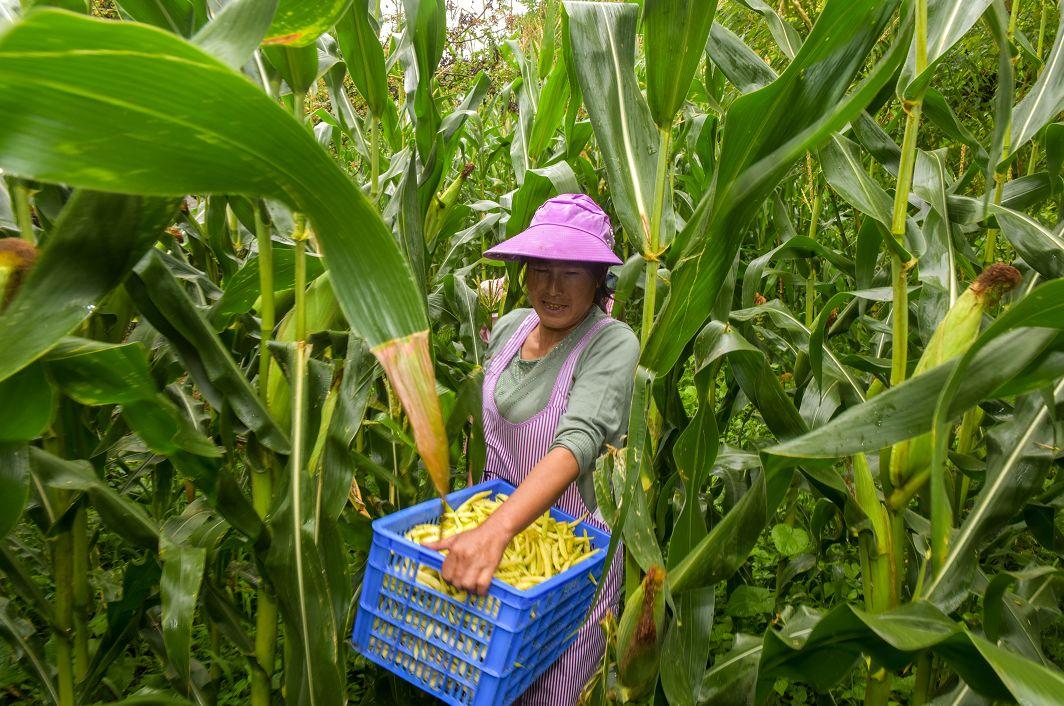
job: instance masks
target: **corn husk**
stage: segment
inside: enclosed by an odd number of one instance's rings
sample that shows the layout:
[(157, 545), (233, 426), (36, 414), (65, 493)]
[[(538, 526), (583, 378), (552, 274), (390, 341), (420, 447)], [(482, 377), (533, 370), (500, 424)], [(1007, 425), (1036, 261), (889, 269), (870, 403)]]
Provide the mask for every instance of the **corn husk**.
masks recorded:
[[(934, 332), (917, 364), (914, 375), (918, 375), (964, 354), (978, 337), (983, 314), (1000, 296), (1015, 287), (1022, 280), (1019, 271), (1008, 265), (997, 263), (987, 268), (965, 292), (955, 302)], [(931, 437), (929, 433), (898, 443), (893, 447), (890, 468), (891, 478), (895, 487), (901, 487), (914, 478), (924, 473), (930, 461), (931, 453)]]

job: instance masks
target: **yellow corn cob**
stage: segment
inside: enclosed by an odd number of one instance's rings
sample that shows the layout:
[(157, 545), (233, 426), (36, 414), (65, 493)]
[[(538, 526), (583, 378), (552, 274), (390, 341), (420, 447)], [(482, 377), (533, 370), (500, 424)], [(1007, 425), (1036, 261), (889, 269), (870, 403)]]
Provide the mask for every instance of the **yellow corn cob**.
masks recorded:
[[(964, 354), (978, 337), (983, 312), (1003, 294), (1015, 287), (1021, 280), (1021, 274), (1012, 266), (997, 263), (987, 268), (955, 302), (934, 332), (917, 364), (914, 375), (918, 375)], [(903, 504), (926, 478), (926, 471), (931, 455), (931, 434), (924, 434), (897, 444), (893, 447), (890, 468), (891, 481), (898, 490), (892, 495), (891, 503)]]
[(650, 692), (656, 683), (660, 655), (659, 644), (663, 636), (665, 613), (664, 587), (665, 571), (661, 566), (651, 566), (639, 589), (628, 599), (618, 627), (617, 647), (619, 656), (618, 675), (626, 701), (637, 700)]

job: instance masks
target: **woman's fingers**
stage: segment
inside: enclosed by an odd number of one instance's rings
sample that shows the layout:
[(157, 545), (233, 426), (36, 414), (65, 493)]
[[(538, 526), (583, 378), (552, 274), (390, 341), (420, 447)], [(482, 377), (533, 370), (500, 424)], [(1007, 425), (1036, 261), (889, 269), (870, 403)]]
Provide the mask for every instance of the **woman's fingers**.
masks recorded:
[(461, 590), (482, 595), (487, 593), (500, 558), (501, 552), (490, 538), (474, 529), (447, 538), (437, 542), (427, 542), (422, 545), (427, 548), (439, 551), (448, 551), (440, 572), (444, 581)]

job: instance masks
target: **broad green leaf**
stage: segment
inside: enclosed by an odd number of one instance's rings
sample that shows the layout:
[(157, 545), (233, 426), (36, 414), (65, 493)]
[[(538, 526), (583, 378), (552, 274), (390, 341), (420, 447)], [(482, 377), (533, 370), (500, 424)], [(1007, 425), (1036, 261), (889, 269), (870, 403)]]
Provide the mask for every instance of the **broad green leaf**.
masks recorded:
[(737, 0), (740, 4), (761, 15), (765, 20), (772, 35), (779, 47), (788, 58), (794, 59), (802, 46), (802, 39), (794, 29), (764, 0)]
[[(818, 152), (825, 178), (830, 186), (846, 201), (861, 212), (871, 217), (884, 226), (886, 232), (890, 232), (892, 217), (892, 198), (867, 172), (860, 160), (856, 145), (836, 132)], [(912, 220), (907, 218), (906, 229), (905, 250), (919, 254), (924, 250), (923, 239)], [(892, 245), (894, 238), (887, 238), (885, 242)], [(905, 253), (907, 259), (912, 257)]]
[(938, 65), (948, 52), (975, 24), (991, 4), (992, 0), (930, 0), (927, 4), (926, 63), (923, 71), (917, 76), (916, 69), (916, 44), (915, 39), (910, 48), (909, 54), (898, 81), (898, 95), (904, 99), (910, 99), (922, 93), (931, 79)]
[(406, 70), (405, 88), (407, 95), (407, 108), (414, 127), (418, 153), (425, 159), (430, 155), (440, 121), (440, 116), (433, 94), (432, 86), (434, 73), (441, 59), (446, 37), (446, 10), (443, 0), (403, 0), (407, 23), (403, 41), (406, 46), (403, 59)]
[(757, 680), (757, 669), (761, 654), (762, 642), (760, 638), (738, 632), (729, 651), (718, 657), (704, 675), (698, 695), (698, 703), (707, 706), (745, 706), (753, 702), (755, 685)]
[[(574, 63), (584, 101), (606, 166), (612, 200), (626, 234), (633, 247), (645, 252), (650, 238), (651, 207), (655, 198), (655, 176), (659, 143), (650, 110), (636, 80), (635, 67), (636, 26), (639, 18), (639, 7), (629, 3), (569, 2), (564, 3), (568, 16)], [(671, 220), (667, 212), (662, 222), (667, 224)], [(663, 237), (659, 244), (667, 243), (671, 238)]]
[(724, 614), (737, 618), (753, 618), (772, 612), (774, 606), (773, 593), (767, 588), (746, 584), (741, 584), (731, 593)]
[(930, 204), (931, 209), (925, 217), (923, 225), (925, 248), (920, 260), (919, 278), (922, 285), (918, 308), (921, 338), (926, 342), (930, 340), (934, 330), (960, 295), (957, 256), (953, 245), (952, 226), (947, 203), (947, 180), (945, 164), (945, 149), (932, 152), (918, 151), (913, 181), (916, 192)]
[(293, 390), (292, 451), (277, 490), (275, 507), (271, 511), (272, 542), (262, 558), (277, 597), (287, 634), (294, 643), (288, 653), (293, 662), (286, 671), (286, 702), (319, 706), (344, 703), (344, 675), (339, 658), (332, 599), (328, 579), (315, 541), (312, 478), (306, 466), (308, 443), (307, 437), (309, 405), (306, 388), (308, 347), (301, 341), (291, 348), (290, 369)]
[[(88, 317), (102, 298), (118, 284), (155, 241), (177, 211), (174, 201), (78, 191), (70, 198), (51, 232), (34, 268), (7, 309), (0, 316), (0, 380), (4, 379), (44, 353)], [(0, 144), (0, 162), (4, 162), (8, 149)], [(10, 124), (9, 120), (0, 130), (0, 143)]]
[(0, 444), (0, 540), (2, 540), (13, 527), (17, 525), (28, 498), (29, 488), (29, 477), (27, 455), (27, 446), (19, 444)]
[(928, 602), (918, 600), (883, 613), (871, 614), (848, 605), (839, 606), (821, 619), (804, 639), (781, 634), (770, 628), (765, 634), (758, 674), (758, 702), (763, 701), (776, 679), (783, 677), (810, 684), (819, 690), (828, 689), (849, 673), (854, 662), (863, 653), (890, 669), (898, 669), (912, 662), (920, 651), (930, 649), (956, 672), (973, 690), (996, 699), (1013, 699), (1023, 705), (1050, 703), (1064, 686), (1064, 675), (1007, 651), (970, 632), (961, 624), (955, 623)]
[[(160, 584), (163, 638), (169, 663), (176, 671), (181, 684), (191, 685), (190, 668), (191, 644), (194, 615), (205, 564), (206, 552), (203, 548), (174, 543), (164, 536), (160, 542), (159, 555), (163, 566)], [(186, 695), (191, 696), (191, 688)]]
[(49, 663), (44, 656), (43, 645), (38, 645), (33, 638), (33, 627), (18, 619), (12, 609), (10, 601), (7, 597), (0, 596), (0, 636), (10, 644), (13, 654), (20, 655), (20, 660), (28, 666), (27, 672), (33, 675), (39, 683), (43, 693), (53, 705), (59, 706), (60, 700), (51, 672)]
[[(421, 451), (438, 490), (447, 489), (447, 450), (427, 345), (428, 332), (424, 302), (395, 241), (367, 200), (300, 124), (246, 80), (195, 47), (171, 35), (144, 26), (109, 23), (54, 11), (39, 11), (0, 35), (0, 112), (9, 117), (0, 128), (0, 168), (37, 179), (126, 192), (176, 196), (192, 193), (239, 193), (277, 198), (309, 216), (347, 318), (383, 363), (410, 418)], [(78, 114), (86, 120), (55, 121), (54, 116)], [(126, 148), (114, 149), (117, 139)]]
[(200, 28), (192, 38), (194, 43), (234, 70), (238, 70), (245, 65), (265, 36), (269, 29), (279, 0), (233, 0), (224, 6), (221, 11), (207, 24)]
[(32, 446), (29, 451), (30, 471), (43, 485), (61, 489), (83, 491), (87, 493), (96, 511), (105, 524), (123, 539), (137, 546), (145, 547), (154, 551), (158, 548), (159, 535), (157, 526), (142, 507), (116, 491), (99, 478), (91, 465), (83, 460), (73, 461), (62, 459)]
[(809, 547), (809, 537), (807, 532), (800, 527), (781, 524), (773, 526), (771, 533), (773, 543), (780, 555), (786, 557), (792, 557), (807, 551)]
[(305, 47), (310, 45), (322, 34), (329, 30), (350, 6), (352, 0), (317, 0), (310, 2), (303, 0), (277, 0), (277, 7), (263, 43), (267, 45), (286, 45), (296, 47)]
[(714, 187), (699, 204), (673, 247), (679, 248), (678, 263), (671, 276), (671, 293), (662, 307), (641, 359), (643, 365), (660, 372), (671, 368), (692, 336), (699, 330), (735, 258), (748, 220), (757, 212), (762, 201), (800, 156), (858, 115), (886, 83), (903, 58), (902, 50), (907, 49), (908, 28), (849, 96), (845, 92), (890, 19), (896, 2), (837, 0), (828, 2), (802, 49), (780, 77), (766, 88), (739, 97), (729, 109)]
[(713, 622), (715, 586), (689, 592), (674, 597), (676, 606), (673, 620), (668, 629), (662, 645), (662, 667), (660, 674), (662, 687), (671, 706), (694, 706), (707, 664), (711, 643), (707, 637), (711, 634)]
[(200, 311), (196, 309), (157, 251), (153, 251), (138, 264), (126, 285), (139, 310), (157, 331), (166, 337), (188, 370), (206, 399), (216, 409), (222, 409), (223, 404), (227, 405), (243, 423), (253, 430), (265, 445), (281, 453), (287, 453), (290, 448), (287, 436), (274, 422), (263, 404)]
[(52, 419), (56, 401), (54, 392), (46, 377), (44, 367), (35, 363), (0, 382), (0, 443), (23, 442), (33, 440), (46, 431)]
[(134, 21), (146, 23), (184, 37), (192, 35), (195, 15), (192, 0), (120, 0), (116, 4)]
[(1064, 109), (1064, 13), (1060, 13), (1054, 44), (1049, 56), (1035, 83), (1030, 90), (1012, 111), (1008, 159), (1004, 159), (999, 168), (1047, 124), (1057, 118)]
[(677, 112), (683, 105), (696, 70), (706, 49), (707, 40), (715, 15), (717, 0), (645, 0), (643, 4), (643, 23), (647, 92), (647, 100), (651, 114), (659, 128), (671, 128)]
[(736, 35), (727, 28), (714, 21), (706, 51), (711, 60), (741, 93), (747, 93), (762, 88), (776, 80), (777, 74), (772, 68)]
[(369, 106), (371, 113), (379, 118), (384, 117), (388, 111), (394, 113), (394, 104), (388, 90), (384, 53), (373, 21), (369, 13), (368, 0), (355, 0), (336, 24), (336, 38), (352, 81)]
[(513, 195), (510, 215), (506, 225), (506, 236), (511, 237), (527, 228), (536, 210), (548, 199), (556, 195), (582, 192), (575, 174), (567, 162), (561, 161), (546, 167), (530, 169), (526, 174), (524, 182)]
[[(258, 267), (259, 262), (258, 255), (253, 255), (247, 259), (238, 271), (226, 281), (222, 296), (211, 310), (210, 319), (218, 331), (225, 326), (229, 319), (236, 315), (250, 311), (259, 299), (261, 294)], [(295, 263), (294, 248), (272, 243), (273, 282), (276, 293), (293, 288), (295, 280)], [(304, 258), (307, 281), (315, 280), (325, 269), (321, 258), (307, 255)]]
[(1028, 265), (1048, 280), (1064, 276), (1064, 232), (1058, 229), (1054, 231), (1047, 228), (1030, 215), (1016, 210), (991, 204), (990, 213), (994, 216), (1001, 231)]
[[(800, 458), (839, 458), (860, 452), (872, 453), (905, 439), (927, 432), (934, 412), (934, 405), (942, 386), (958, 364), (958, 359), (953, 359), (880, 394), (860, 405), (848, 409), (823, 426), (812, 430), (800, 437), (769, 448), (766, 452), (773, 455)], [(1035, 360), (1053, 338), (1053, 332), (1032, 328), (1005, 335), (990, 344), (973, 361), (972, 369), (959, 388), (958, 395), (949, 409), (951, 420), (988, 395)]]

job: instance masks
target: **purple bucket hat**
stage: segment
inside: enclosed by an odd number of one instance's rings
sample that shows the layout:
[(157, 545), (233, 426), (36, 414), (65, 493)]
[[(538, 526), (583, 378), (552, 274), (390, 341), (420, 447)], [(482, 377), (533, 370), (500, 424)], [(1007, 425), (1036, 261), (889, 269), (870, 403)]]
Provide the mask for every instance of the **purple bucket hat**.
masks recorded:
[(583, 194), (562, 194), (546, 201), (536, 212), (528, 228), (518, 234), (491, 248), (484, 253), (485, 258), (499, 260), (514, 260), (526, 258), (599, 263), (614, 265), (621, 264), (621, 260), (613, 251), (614, 239), (609, 217), (591, 198)]

